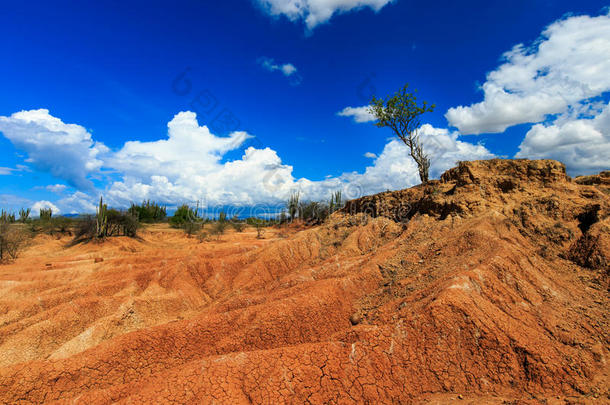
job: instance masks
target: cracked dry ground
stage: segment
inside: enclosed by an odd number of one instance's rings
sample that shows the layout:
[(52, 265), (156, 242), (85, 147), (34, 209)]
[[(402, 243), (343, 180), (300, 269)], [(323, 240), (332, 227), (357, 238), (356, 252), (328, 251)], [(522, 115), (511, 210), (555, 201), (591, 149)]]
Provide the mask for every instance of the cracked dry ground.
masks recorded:
[(65, 247), (67, 241), (39, 236), (15, 263), (0, 267), (0, 403), (269, 403), (450, 403), (458, 398), (464, 403), (597, 403), (609, 401), (609, 302), (608, 297), (609, 199), (607, 175), (571, 181), (560, 164), (552, 161), (487, 161), (461, 164), (430, 185), (358, 199), (321, 226), (300, 230), (270, 229), (260, 241), (252, 229), (223, 236), (222, 240), (202, 243), (161, 225), (143, 230), (141, 240), (115, 239), (103, 243)]

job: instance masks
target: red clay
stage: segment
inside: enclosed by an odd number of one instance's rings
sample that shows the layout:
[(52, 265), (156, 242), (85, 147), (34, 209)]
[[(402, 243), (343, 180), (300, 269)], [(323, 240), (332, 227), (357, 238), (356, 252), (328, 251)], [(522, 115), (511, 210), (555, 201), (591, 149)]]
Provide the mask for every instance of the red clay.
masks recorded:
[(220, 241), (202, 242), (161, 225), (142, 231), (142, 240), (113, 239), (104, 243), (66, 247), (66, 241), (40, 235), (15, 263), (0, 267), (0, 401), (7, 403), (306, 403), (480, 403), (589, 403), (609, 402), (609, 319), (608, 280), (610, 192), (606, 174), (573, 182), (556, 161), (491, 161), (464, 163), (429, 185), (355, 200), (323, 225), (302, 231), (295, 228), (267, 230), (264, 239), (257, 239), (255, 230), (225, 235)]

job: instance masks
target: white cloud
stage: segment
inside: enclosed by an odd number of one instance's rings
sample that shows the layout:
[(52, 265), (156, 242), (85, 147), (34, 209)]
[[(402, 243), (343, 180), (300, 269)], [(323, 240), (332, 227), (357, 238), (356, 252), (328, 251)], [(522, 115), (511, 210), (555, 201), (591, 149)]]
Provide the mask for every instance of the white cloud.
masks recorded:
[(33, 204), (31, 208), (32, 212), (34, 216), (38, 215), (41, 209), (52, 209), (53, 216), (61, 213), (60, 209), (54, 204), (50, 201), (42, 200), (43, 201), (38, 201)]
[(283, 15), (292, 21), (304, 21), (308, 30), (312, 29), (316, 26), (324, 23), (330, 20), (335, 13), (344, 13), (353, 10), (369, 7), (376, 12), (393, 0), (258, 0), (258, 2), (267, 13), (273, 16), (278, 16)]
[(93, 183), (87, 178), (88, 174), (97, 171), (102, 165), (102, 161), (97, 157), (108, 150), (103, 144), (94, 142), (91, 136), (82, 126), (74, 124), (64, 124), (61, 120), (50, 115), (48, 110), (44, 109), (39, 110), (23, 111), (13, 114), (9, 117), (0, 116), (0, 130), (17, 148), (26, 152), (28, 156), (27, 161), (40, 170), (47, 171), (57, 177), (65, 180), (71, 185), (78, 188), (93, 190)]
[[(246, 147), (241, 158), (230, 161), (222, 161), (227, 152), (239, 150), (251, 135), (244, 132), (235, 132), (226, 137), (213, 135), (206, 126), (200, 126), (193, 112), (181, 112), (168, 122), (168, 138), (150, 142), (130, 141), (117, 151), (107, 150), (99, 156), (100, 163), (96, 165), (98, 171), (104, 168), (119, 177), (107, 184), (105, 190), (80, 190), (55, 202), (41, 201), (34, 204), (35, 209), (52, 205), (54, 212), (93, 213), (101, 193), (110, 206), (125, 207), (132, 202), (151, 199), (170, 205), (175, 205), (203, 200), (210, 206), (223, 205), (250, 206), (260, 204), (281, 206), (293, 190), (300, 190), (305, 198), (318, 200), (327, 199), (331, 192), (340, 189), (344, 190), (346, 197), (355, 197), (388, 189), (402, 188), (419, 183), (417, 169), (403, 144), (395, 140), (390, 141), (379, 156), (370, 153), (366, 154), (375, 160), (361, 173), (352, 172), (318, 181), (294, 178), (292, 166), (284, 164), (276, 152), (269, 148)], [(433, 157), (432, 176), (450, 167), (458, 160), (484, 158), (493, 156), (484, 147), (459, 141), (457, 133), (425, 125), (421, 127), (422, 141)], [(83, 163), (79, 156), (65, 156), (61, 164), (70, 172), (69, 165), (74, 164), (82, 169)], [(39, 131), (39, 125), (22, 128), (21, 138), (30, 139)], [(45, 144), (53, 151), (63, 145), (64, 137), (55, 136)], [(75, 128), (83, 128), (77, 125), (61, 123), (59, 119), (49, 116), (48, 120)], [(46, 187), (50, 190), (65, 191), (61, 184)], [(28, 134), (26, 128), (30, 128), (35, 134)], [(88, 136), (89, 145), (96, 145)], [(96, 174), (90, 169), (90, 175)]]
[(44, 188), (47, 190), (56, 193), (62, 193), (66, 190), (67, 186), (62, 184), (56, 184), (54, 185), (49, 185)]
[(24, 165), (19, 164), (14, 167), (15, 168), (7, 167), (0, 167), (0, 175), (11, 175), (15, 173), (21, 172), (30, 171), (28, 167)]
[(373, 159), (378, 157), (377, 156), (377, 155), (371, 152), (366, 152), (364, 155), (364, 157)]
[(561, 116), (552, 125), (536, 124), (527, 133), (516, 156), (521, 158), (540, 159), (554, 159), (559, 160), (566, 164), (571, 174), (578, 175), (610, 169), (610, 104), (608, 104), (592, 118), (573, 118), (566, 116)]
[(17, 170), (14, 168), (4, 167), (0, 167), (0, 175), (10, 175)]
[(65, 212), (72, 214), (95, 214), (98, 201), (99, 203), (99, 196), (94, 197), (79, 191), (72, 194), (57, 201), (56, 200), (56, 204)]
[(610, 14), (595, 17), (585, 16), (575, 16), (556, 21), (544, 30), (540, 39), (531, 46), (518, 45), (504, 55), (505, 62), (487, 75), (487, 80), (483, 85), (484, 101), (468, 106), (460, 106), (447, 110), (446, 119), (463, 134), (499, 133), (511, 126), (524, 123), (536, 123), (544, 121), (548, 115), (563, 113), (583, 101), (610, 91), (610, 18)]
[(358, 107), (346, 107), (341, 111), (336, 114), (344, 117), (352, 117), (356, 123), (363, 123), (375, 121), (376, 119), (373, 114), (369, 110), (369, 106), (362, 106)]
[(265, 57), (260, 57), (257, 61), (264, 69), (271, 72), (278, 71), (290, 79), (290, 84), (297, 85), (301, 83), (302, 79), (298, 73), (298, 69), (291, 63), (287, 63), (281, 64), (276, 63), (274, 59)]
[[(385, 146), (381, 154), (374, 161), (371, 166), (366, 167), (363, 173), (345, 173), (337, 177), (333, 177), (317, 182), (301, 179), (296, 182), (305, 195), (315, 199), (327, 198), (332, 190), (342, 189), (346, 198), (354, 198), (383, 191), (400, 189), (412, 186), (420, 183), (417, 167), (415, 163), (409, 155), (409, 151), (406, 145), (397, 139), (392, 139)], [(446, 129), (432, 127), (429, 123), (421, 126), (419, 131), (424, 148), (432, 159), (432, 163), (430, 171), (431, 178), (437, 177), (446, 170), (454, 166), (459, 160), (470, 160), (487, 159), (496, 157), (483, 146), (469, 143), (458, 140), (459, 134)]]

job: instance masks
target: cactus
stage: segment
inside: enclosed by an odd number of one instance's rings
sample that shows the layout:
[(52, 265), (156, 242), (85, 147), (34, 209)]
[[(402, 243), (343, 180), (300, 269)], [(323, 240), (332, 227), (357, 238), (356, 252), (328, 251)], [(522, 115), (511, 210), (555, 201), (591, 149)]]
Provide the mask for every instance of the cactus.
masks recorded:
[(99, 206), (97, 210), (96, 221), (96, 238), (103, 238), (107, 236), (108, 226), (108, 212), (107, 205), (103, 203), (103, 199), (101, 196)]
[(25, 209), (21, 208), (19, 212), (19, 221), (23, 223), (25, 223), (29, 218), (31, 211), (31, 209), (29, 208)]
[(342, 208), (343, 207), (342, 196), (342, 192), (339, 190), (332, 194), (331, 193), (331, 197), (329, 205), (329, 209), (330, 213), (332, 213)]
[(0, 216), (0, 221), (6, 223), (14, 223), (15, 221), (15, 215), (13, 214), (9, 214), (7, 211), (3, 210), (2, 209)]
[(52, 210), (51, 208), (43, 209), (45, 208), (41, 209), (40, 208), (39, 215), (41, 220), (45, 220), (47, 221), (51, 219), (52, 217)]
[(297, 192), (291, 195), (289, 201), (287, 205), (288, 211), (290, 218), (291, 221), (293, 221), (299, 210), (300, 200), (300, 194), (301, 193)]

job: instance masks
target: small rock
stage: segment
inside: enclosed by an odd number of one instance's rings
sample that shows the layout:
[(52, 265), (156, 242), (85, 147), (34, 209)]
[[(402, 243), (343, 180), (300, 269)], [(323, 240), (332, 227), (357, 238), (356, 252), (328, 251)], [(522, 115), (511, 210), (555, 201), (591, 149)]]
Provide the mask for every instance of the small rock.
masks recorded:
[(361, 316), (357, 313), (355, 313), (351, 315), (349, 319), (352, 325), (354, 325), (354, 326), (358, 324), (362, 321)]
[(461, 400), (463, 399), (463, 394), (462, 396), (461, 394), (456, 397)]
[(423, 258), (422, 260), (419, 260), (418, 263), (420, 264), (424, 263), (424, 262)]
[(50, 263), (46, 263), (46, 267), (50, 267), (53, 265)]
[(98, 263), (103, 262), (104, 259), (102, 258), (95, 258), (94, 261), (94, 263)]

